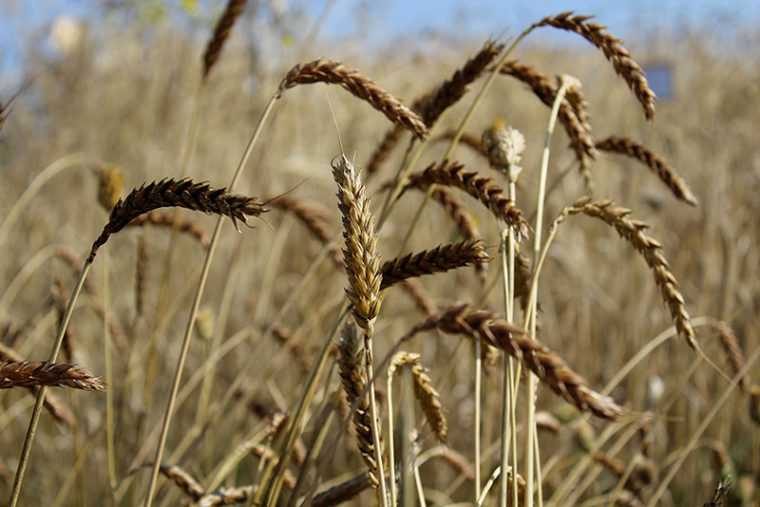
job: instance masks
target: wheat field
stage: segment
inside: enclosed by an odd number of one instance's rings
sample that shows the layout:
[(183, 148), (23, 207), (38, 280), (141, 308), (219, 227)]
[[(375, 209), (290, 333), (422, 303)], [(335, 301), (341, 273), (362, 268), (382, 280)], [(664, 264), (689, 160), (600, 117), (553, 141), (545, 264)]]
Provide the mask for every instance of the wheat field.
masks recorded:
[[(301, 47), (259, 53), (241, 43), (240, 26), (255, 16), (242, 0), (229, 0), (214, 25), (198, 31), (166, 25), (147, 31), (142, 21), (125, 21), (105, 42), (95, 30), (57, 56), (30, 48), (25, 56), (29, 78), (17, 94), (0, 94), (0, 288), (0, 505), (20, 505), (743, 505), (760, 505), (760, 306), (758, 110), (758, 55), (732, 52), (699, 34), (675, 38), (666, 53), (637, 43), (636, 52), (591, 16), (560, 12), (500, 37), (422, 51), (324, 47), (318, 56)], [(673, 71), (674, 96), (657, 100), (641, 64), (665, 61)], [(560, 47), (541, 44), (549, 32), (560, 32), (579, 44)]]

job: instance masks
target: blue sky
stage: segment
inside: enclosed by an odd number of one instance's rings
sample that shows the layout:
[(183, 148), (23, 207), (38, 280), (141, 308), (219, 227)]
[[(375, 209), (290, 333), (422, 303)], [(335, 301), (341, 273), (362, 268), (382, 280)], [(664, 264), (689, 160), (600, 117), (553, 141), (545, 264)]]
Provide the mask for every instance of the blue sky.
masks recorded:
[[(336, 0), (320, 33), (321, 38), (356, 36), (359, 26), (370, 40), (380, 42), (387, 41), (395, 36), (424, 33), (451, 33), (455, 30), (462, 38), (481, 39), (490, 36), (503, 36), (516, 33), (532, 22), (547, 15), (569, 10), (597, 15), (598, 21), (608, 26), (611, 32), (629, 39), (645, 31), (637, 28), (657, 26), (675, 34), (684, 29), (700, 27), (719, 33), (731, 33), (742, 27), (760, 26), (760, 0), (632, 0), (626, 1), (604, 0), (421, 0)], [(30, 38), (45, 33), (52, 20), (63, 14), (81, 18), (97, 16), (100, 0), (0, 0), (0, 87), (6, 86), (17, 68), (21, 52)], [(329, 0), (315, 0), (309, 4), (309, 10), (316, 16)], [(207, 7), (224, 4), (225, 0), (198, 0)], [(301, 0), (279, 0), (282, 5), (305, 3)], [(168, 4), (178, 5), (182, 0), (164, 0)], [(553, 35), (542, 34), (542, 40)], [(145, 0), (127, 0), (137, 2)]]

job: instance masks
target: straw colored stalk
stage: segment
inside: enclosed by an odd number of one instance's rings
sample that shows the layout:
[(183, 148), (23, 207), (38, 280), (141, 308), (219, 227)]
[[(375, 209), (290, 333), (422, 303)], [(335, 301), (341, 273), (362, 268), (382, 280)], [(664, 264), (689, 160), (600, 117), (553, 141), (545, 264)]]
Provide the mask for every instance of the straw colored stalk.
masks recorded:
[(528, 234), (529, 226), (523, 217), (522, 211), (514, 205), (512, 201), (504, 196), (504, 190), (493, 184), (489, 178), (479, 177), (477, 172), (466, 172), (463, 165), (445, 161), (441, 164), (432, 164), (422, 172), (411, 175), (403, 190), (411, 188), (427, 189), (432, 184), (441, 185), (458, 188), (478, 200), (492, 212), (496, 218), (501, 220), (515, 231), (518, 237), (524, 237)]
[(329, 84), (338, 84), (358, 98), (366, 101), (376, 109), (380, 111), (392, 122), (412, 131), (418, 138), (423, 139), (427, 134), (427, 127), (419, 116), (372, 80), (353, 69), (346, 67), (340, 63), (328, 60), (315, 60), (302, 64), (298, 64), (289, 71), (281, 83), (279, 89), (281, 93), (288, 89), (301, 84), (308, 84), (321, 82)]
[[(718, 330), (720, 342), (727, 355), (735, 374), (738, 373), (743, 367), (745, 363), (745, 358), (739, 341), (732, 328), (722, 321), (716, 321), (714, 324), (715, 329)], [(738, 385), (742, 392), (747, 392), (749, 387), (749, 380), (747, 376), (743, 376), (738, 380)]]
[(679, 335), (695, 350), (700, 350), (695, 338), (695, 333), (689, 321), (690, 318), (685, 306), (684, 299), (678, 288), (678, 283), (667, 261), (661, 252), (663, 246), (656, 240), (643, 233), (650, 227), (646, 223), (628, 218), (632, 210), (620, 207), (615, 207), (611, 201), (605, 200), (592, 203), (587, 199), (583, 199), (565, 210), (568, 215), (583, 214), (600, 219), (612, 227), (638, 252), (643, 256), (654, 276), (656, 282), (660, 289), (663, 300), (668, 307)]
[(311, 502), (312, 507), (330, 507), (347, 501), (355, 497), (362, 492), (373, 485), (368, 472), (364, 472), (344, 482), (316, 495)]
[[(48, 392), (44, 400), (44, 407), (56, 421), (63, 423), (73, 429), (76, 427), (76, 421), (73, 414), (65, 407), (55, 394)], [(0, 362), (23, 362), (23, 358), (14, 350), (0, 343)], [(40, 387), (32, 386), (34, 387), (27, 387), (30, 393), (36, 396)]]
[(452, 307), (440, 315), (414, 328), (407, 337), (423, 330), (436, 328), (444, 332), (465, 335), (481, 341), (506, 352), (519, 361), (555, 392), (583, 412), (590, 412), (601, 418), (613, 420), (623, 414), (623, 409), (611, 399), (592, 390), (585, 379), (571, 369), (561, 357), (536, 340), (525, 336), (524, 331), (520, 328), (500, 319), (490, 312), (474, 309), (466, 304), (460, 304)]
[[(135, 218), (126, 225), (129, 227), (142, 227), (148, 225), (171, 228), (175, 225), (175, 218), (173, 213), (155, 211)], [(177, 217), (176, 222), (176, 229), (180, 232), (185, 233), (193, 237), (205, 248), (209, 245), (210, 240), (205, 231), (198, 226), (195, 222)]]
[(247, 502), (256, 492), (258, 487), (250, 485), (236, 488), (223, 488), (203, 496), (198, 502), (198, 507), (211, 507), (237, 504)]
[[(360, 454), (368, 468), (369, 477), (373, 487), (378, 486), (376, 459), (371, 426), (372, 424), (368, 397), (365, 391), (368, 382), (365, 365), (364, 344), (355, 326), (347, 324), (342, 331), (338, 347), (338, 359), (339, 373), (349, 406), (356, 406), (352, 415), (355, 430)], [(356, 401), (361, 395), (361, 400)]]
[[(67, 305), (66, 291), (64, 283), (60, 276), (56, 276), (54, 281), (56, 289), (53, 295), (59, 326), (61, 324)], [(74, 349), (74, 342), (71, 331), (70, 329), (66, 329), (63, 339), (62, 348), (65, 358), (70, 361), (73, 359)]]
[(555, 28), (570, 31), (580, 35), (603, 52), (605, 56), (612, 64), (617, 74), (623, 78), (641, 104), (647, 119), (654, 118), (656, 96), (650, 88), (643, 71), (639, 64), (632, 59), (628, 51), (623, 47), (620, 39), (606, 32), (606, 27), (600, 24), (588, 21), (593, 16), (583, 15), (574, 16), (572, 12), (564, 12), (558, 15), (547, 17), (534, 24), (532, 28), (544, 26), (551, 26)]
[(381, 290), (385, 289), (402, 281), (409, 278), (414, 278), (424, 275), (444, 272), (461, 267), (478, 263), (487, 260), (488, 256), (480, 240), (472, 241), (467, 240), (454, 244), (441, 245), (431, 250), (427, 250), (414, 254), (410, 254), (386, 262), (381, 266), (382, 279)]
[(671, 191), (675, 197), (693, 206), (697, 205), (698, 201), (683, 178), (662, 158), (646, 147), (628, 138), (612, 136), (595, 143), (598, 150), (625, 155), (639, 161), (656, 174), (659, 178)]
[(254, 198), (240, 195), (228, 194), (225, 188), (213, 189), (207, 184), (194, 182), (189, 179), (176, 180), (172, 179), (165, 179), (158, 182), (151, 182), (132, 191), (127, 197), (116, 204), (111, 212), (109, 219), (101, 234), (93, 244), (87, 262), (93, 261), (98, 249), (107, 242), (110, 235), (120, 231), (136, 218), (155, 209), (167, 207), (179, 207), (211, 214), (215, 214), (230, 217), (237, 228), (237, 219), (246, 224), (246, 216), (258, 216), (267, 211), (262, 204)]
[(409, 366), (414, 382), (413, 386), (415, 396), (420, 403), (427, 421), (436, 437), (442, 443), (446, 443), (447, 432), (448, 430), (446, 421), (439, 398), (439, 394), (432, 385), (430, 379), (420, 361), (420, 355), (406, 352), (407, 351), (398, 351), (391, 359), (387, 372), (389, 379), (396, 371), (405, 366)]
[(229, 0), (223, 13), (219, 19), (216, 26), (212, 37), (209, 41), (203, 56), (203, 70), (202, 75), (205, 80), (217, 61), (221, 53), (222, 49), (230, 34), (235, 22), (243, 12), (247, 0)]
[(105, 391), (105, 384), (91, 373), (85, 370), (70, 364), (18, 361), (1, 361), (0, 366), (0, 389), (4, 389), (16, 387), (32, 387), (47, 386), (66, 387), (88, 391)]
[[(596, 158), (596, 149), (590, 134), (590, 127), (587, 114), (578, 116), (569, 99), (565, 96), (559, 106), (558, 119), (562, 124), (570, 140), (570, 144), (581, 166), (586, 168), (589, 164), (588, 159)], [(518, 79), (529, 86), (536, 96), (548, 107), (552, 107), (559, 88), (552, 83), (548, 77), (531, 66), (515, 61), (507, 61), (500, 70), (501, 73)], [(581, 92), (575, 87), (569, 87), (574, 89), (574, 93), (577, 97)]]

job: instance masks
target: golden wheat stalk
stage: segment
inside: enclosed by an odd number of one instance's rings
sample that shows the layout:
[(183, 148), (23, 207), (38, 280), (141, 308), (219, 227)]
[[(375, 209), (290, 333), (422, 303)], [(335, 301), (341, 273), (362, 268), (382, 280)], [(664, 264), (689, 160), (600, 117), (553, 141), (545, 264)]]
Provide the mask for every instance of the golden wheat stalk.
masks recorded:
[(321, 83), (337, 84), (359, 98), (366, 101), (376, 109), (382, 112), (391, 122), (398, 124), (411, 131), (422, 140), (427, 134), (427, 127), (419, 116), (372, 80), (362, 74), (358, 71), (345, 66), (338, 62), (327, 60), (315, 60), (302, 64), (298, 64), (289, 71), (281, 82), (279, 89), (280, 93), (288, 89), (301, 84)]
[(96, 377), (88, 371), (70, 364), (39, 362), (17, 361), (1, 361), (0, 366), (0, 389), (4, 389), (16, 387), (33, 387), (46, 386), (67, 387), (75, 389), (90, 391), (105, 391), (105, 385), (102, 380)]
[(109, 219), (101, 234), (93, 244), (87, 262), (91, 263), (100, 247), (105, 244), (111, 235), (120, 231), (136, 218), (153, 210), (166, 207), (179, 207), (211, 214), (230, 217), (236, 227), (238, 219), (246, 224), (246, 216), (258, 216), (269, 210), (254, 198), (227, 193), (225, 188), (213, 189), (207, 184), (194, 182), (189, 179), (176, 180), (172, 179), (165, 179), (158, 182), (152, 182), (135, 189), (124, 200), (119, 200), (112, 210)]
[(246, 0), (229, 0), (223, 13), (219, 19), (216, 26), (212, 37), (209, 41), (203, 56), (203, 68), (202, 75), (205, 80), (217, 61), (225, 43), (229, 37), (233, 26), (242, 13), (246, 4)]
[(474, 338), (504, 351), (519, 361), (555, 392), (583, 412), (590, 412), (599, 417), (614, 420), (623, 413), (623, 409), (611, 399), (592, 390), (584, 378), (572, 370), (560, 356), (537, 341), (526, 336), (523, 329), (500, 319), (488, 311), (474, 309), (466, 304), (459, 304), (415, 327), (405, 338), (424, 330), (436, 328), (447, 333), (460, 334)]
[(620, 39), (606, 32), (606, 26), (597, 23), (587, 21), (594, 16), (582, 15), (573, 16), (574, 12), (564, 12), (558, 15), (547, 17), (536, 23), (531, 27), (551, 26), (555, 28), (570, 31), (580, 35), (603, 52), (605, 56), (612, 64), (615, 70), (626, 82), (640, 103), (648, 120), (654, 118), (656, 96), (649, 86), (643, 70), (637, 62), (631, 58), (630, 53), (623, 47)]
[(683, 178), (661, 157), (643, 145), (625, 137), (612, 136), (595, 143), (598, 150), (625, 155), (639, 161), (656, 174), (659, 178), (671, 191), (675, 197), (693, 206), (697, 205), (698, 201)]

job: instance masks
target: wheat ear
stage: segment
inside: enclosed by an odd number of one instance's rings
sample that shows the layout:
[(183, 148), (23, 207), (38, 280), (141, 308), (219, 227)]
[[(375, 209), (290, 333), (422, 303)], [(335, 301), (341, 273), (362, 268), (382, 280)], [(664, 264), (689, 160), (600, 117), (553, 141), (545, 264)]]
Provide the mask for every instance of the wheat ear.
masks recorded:
[[(44, 407), (56, 421), (66, 424), (71, 429), (76, 428), (76, 421), (73, 414), (69, 411), (55, 395), (54, 393), (48, 393), (44, 400)], [(14, 350), (1, 343), (0, 344), (0, 362), (22, 362), (23, 358)], [(40, 387), (28, 387), (29, 392), (36, 396)]]
[(605, 56), (612, 64), (615, 70), (626, 82), (640, 103), (648, 120), (654, 118), (656, 96), (649, 86), (643, 71), (639, 64), (632, 59), (628, 51), (623, 47), (620, 39), (606, 32), (606, 26), (593, 22), (588, 22), (593, 16), (583, 15), (576, 15), (572, 12), (564, 12), (558, 15), (547, 17), (536, 23), (531, 27), (551, 26), (555, 28), (570, 31), (580, 35), (603, 52)]
[[(571, 141), (571, 146), (582, 168), (589, 165), (588, 159), (596, 158), (596, 149), (590, 134), (590, 126), (582, 97), (578, 87), (572, 87), (574, 99), (571, 103), (570, 94), (560, 103), (558, 117)], [(528, 65), (515, 61), (508, 61), (501, 67), (500, 72), (518, 79), (530, 87), (536, 96), (545, 104), (550, 107), (553, 105), (558, 89), (545, 74)]]
[[(738, 339), (732, 328), (727, 323), (720, 321), (715, 321), (714, 326), (718, 332), (721, 345), (726, 353), (733, 369), (735, 373), (739, 372), (743, 367), (745, 363), (745, 357)], [(745, 393), (749, 390), (749, 378), (743, 375), (739, 380), (738, 385), (742, 392)]]
[(614, 420), (623, 413), (623, 409), (611, 399), (592, 390), (585, 379), (571, 369), (561, 357), (543, 345), (538, 341), (525, 336), (523, 329), (500, 319), (490, 312), (474, 309), (464, 303), (452, 307), (443, 313), (414, 328), (407, 336), (412, 335), (424, 330), (436, 328), (447, 333), (466, 335), (503, 350), (519, 361), (555, 392), (583, 412), (590, 412), (599, 417)]
[(88, 371), (70, 364), (18, 361), (1, 361), (0, 366), (0, 389), (4, 389), (16, 387), (35, 387), (44, 386), (67, 387), (75, 389), (90, 391), (105, 391), (105, 384), (98, 378)]
[(652, 170), (677, 198), (693, 206), (697, 205), (698, 201), (683, 178), (662, 158), (645, 146), (625, 137), (612, 136), (595, 143), (597, 149), (604, 151), (625, 155), (637, 160)]
[(223, 488), (204, 495), (197, 503), (198, 507), (211, 507), (237, 504), (247, 502), (257, 492), (258, 488), (252, 485), (233, 488)]
[(415, 254), (411, 254), (385, 262), (380, 269), (382, 276), (381, 290), (385, 289), (402, 281), (409, 278), (414, 278), (424, 275), (444, 272), (461, 267), (479, 263), (487, 260), (488, 256), (481, 241), (474, 241), (467, 240), (454, 244), (441, 245), (431, 250), (426, 250)]
[(661, 252), (663, 246), (656, 240), (646, 235), (644, 231), (648, 229), (649, 225), (638, 220), (629, 219), (630, 209), (614, 206), (611, 201), (605, 200), (592, 203), (585, 199), (566, 209), (567, 215), (583, 214), (600, 219), (615, 229), (621, 237), (630, 243), (633, 248), (643, 256), (654, 276), (656, 283), (660, 286), (662, 298), (669, 309), (679, 335), (695, 350), (700, 350), (695, 338), (695, 333), (689, 321), (689, 315), (686, 309), (683, 297), (678, 289), (679, 285), (667, 261)]
[(179, 207), (211, 214), (226, 216), (232, 219), (233, 224), (237, 226), (237, 219), (246, 224), (246, 216), (258, 216), (267, 211), (263, 204), (254, 198), (227, 193), (225, 188), (213, 189), (207, 184), (194, 182), (189, 179), (176, 180), (172, 179), (165, 179), (158, 182), (152, 182), (135, 189), (124, 200), (119, 200), (112, 210), (109, 219), (101, 234), (93, 244), (87, 260), (88, 264), (93, 261), (98, 249), (105, 244), (110, 236), (126, 227), (130, 222), (141, 215), (159, 208), (170, 207)]
[(212, 37), (208, 43), (203, 56), (203, 67), (202, 76), (205, 81), (211, 70), (217, 62), (225, 43), (229, 37), (233, 26), (242, 13), (246, 4), (246, 0), (229, 0), (223, 13), (219, 19), (216, 26)]
[(312, 507), (330, 507), (347, 501), (353, 498), (363, 491), (370, 487), (372, 483), (368, 472), (364, 472), (315, 496), (311, 503)]
[(372, 80), (362, 74), (358, 71), (345, 66), (338, 62), (327, 60), (316, 60), (297, 65), (291, 69), (282, 81), (279, 88), (280, 93), (299, 84), (308, 84), (320, 82), (339, 85), (357, 97), (366, 101), (376, 109), (382, 112), (391, 122), (398, 124), (411, 131), (420, 139), (424, 138), (427, 134), (427, 127), (419, 116)]
[(496, 217), (515, 230), (518, 237), (528, 236), (529, 227), (523, 216), (522, 211), (514, 205), (512, 201), (505, 197), (502, 189), (492, 183), (491, 179), (478, 176), (478, 172), (466, 172), (463, 165), (446, 161), (441, 164), (432, 164), (423, 171), (410, 176), (404, 190), (414, 187), (423, 189), (427, 189), (431, 185), (443, 185), (457, 188), (477, 199), (493, 213)]
[(446, 443), (447, 432), (448, 430), (446, 421), (439, 398), (439, 394), (432, 385), (430, 377), (426, 374), (425, 369), (421, 363), (419, 354), (415, 354), (404, 351), (399, 351), (391, 358), (387, 372), (389, 379), (401, 368), (405, 366), (409, 366), (414, 382), (414, 393), (422, 408), (426, 418), (437, 439), (442, 443)]

